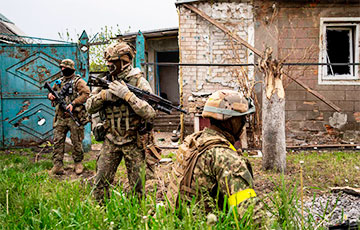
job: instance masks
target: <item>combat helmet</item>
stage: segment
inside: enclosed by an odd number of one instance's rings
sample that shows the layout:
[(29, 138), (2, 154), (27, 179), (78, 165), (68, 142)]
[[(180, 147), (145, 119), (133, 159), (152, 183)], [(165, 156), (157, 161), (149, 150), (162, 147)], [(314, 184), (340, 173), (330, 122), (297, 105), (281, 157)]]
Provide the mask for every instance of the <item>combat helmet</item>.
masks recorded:
[(75, 70), (75, 64), (73, 60), (69, 59), (65, 59), (61, 61), (60, 66), (61, 67), (68, 68), (74, 70)]
[(136, 53), (136, 52), (132, 45), (126, 42), (122, 41), (119, 42), (114, 44), (112, 44), (105, 49), (104, 55), (104, 59), (107, 61), (113, 61), (121, 59), (124, 55), (128, 55), (131, 61), (133, 59)]
[(206, 102), (202, 113), (202, 117), (207, 118), (212, 118), (218, 120), (226, 120), (232, 117), (242, 116), (256, 112), (255, 111), (255, 107), (252, 98), (246, 98), (242, 93), (231, 90), (218, 90), (211, 95)]

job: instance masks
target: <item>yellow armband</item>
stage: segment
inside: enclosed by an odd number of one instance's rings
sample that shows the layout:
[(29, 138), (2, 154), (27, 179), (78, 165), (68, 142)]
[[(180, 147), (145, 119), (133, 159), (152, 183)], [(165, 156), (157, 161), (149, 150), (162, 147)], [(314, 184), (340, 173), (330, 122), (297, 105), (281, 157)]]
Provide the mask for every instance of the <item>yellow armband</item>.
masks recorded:
[(242, 190), (236, 193), (231, 195), (228, 200), (230, 205), (235, 206), (236, 206), (240, 203), (252, 197), (256, 197), (256, 194), (254, 190), (252, 189), (244, 189), (246, 190)]
[(237, 151), (234, 146), (230, 143), (229, 144), (229, 148), (235, 151)]

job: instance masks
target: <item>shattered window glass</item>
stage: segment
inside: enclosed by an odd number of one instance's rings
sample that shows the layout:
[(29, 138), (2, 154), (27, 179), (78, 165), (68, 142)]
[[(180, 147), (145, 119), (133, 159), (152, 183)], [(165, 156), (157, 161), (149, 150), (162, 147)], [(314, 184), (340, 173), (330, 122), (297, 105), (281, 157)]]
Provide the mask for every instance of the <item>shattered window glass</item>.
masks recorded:
[[(354, 28), (350, 27), (326, 27), (326, 43), (327, 63), (352, 63), (354, 59), (353, 60), (354, 49), (353, 38), (353, 34)], [(339, 75), (352, 75), (354, 66), (346, 65), (328, 65), (327, 68), (327, 74), (332, 76)]]

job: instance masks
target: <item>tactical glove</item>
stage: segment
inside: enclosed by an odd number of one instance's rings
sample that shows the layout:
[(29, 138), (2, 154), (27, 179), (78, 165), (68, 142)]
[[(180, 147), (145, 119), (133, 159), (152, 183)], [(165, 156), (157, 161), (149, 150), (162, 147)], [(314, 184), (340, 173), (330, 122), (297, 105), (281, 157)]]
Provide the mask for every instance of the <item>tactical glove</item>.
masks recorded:
[(112, 94), (117, 96), (118, 97), (127, 101), (130, 99), (133, 94), (128, 88), (124, 82), (122, 80), (121, 84), (119, 81), (115, 81), (109, 84), (109, 90)]
[(101, 90), (100, 95), (101, 99), (104, 101), (110, 101), (114, 102), (118, 100), (119, 98), (117, 97), (108, 90)]

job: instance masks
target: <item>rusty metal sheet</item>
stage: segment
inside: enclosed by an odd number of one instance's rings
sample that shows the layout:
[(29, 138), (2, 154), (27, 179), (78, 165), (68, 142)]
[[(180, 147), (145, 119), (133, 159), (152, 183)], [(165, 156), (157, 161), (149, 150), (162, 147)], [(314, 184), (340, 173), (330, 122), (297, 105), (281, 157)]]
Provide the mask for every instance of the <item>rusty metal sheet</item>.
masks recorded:
[[(82, 48), (87, 46), (88, 38), (85, 32), (80, 36), (80, 43), (52, 44), (0, 44), (0, 78), (1, 82), (0, 89), (0, 113), (1, 117), (0, 136), (0, 147), (4, 148), (13, 147), (25, 147), (31, 144), (36, 144), (42, 142), (51, 138), (53, 134), (53, 123), (54, 109), (47, 98), (48, 91), (42, 87), (47, 80), (52, 85), (54, 81), (60, 77), (60, 72), (59, 64), (62, 59), (69, 58), (74, 60), (76, 64), (76, 72), (82, 76), (87, 80), (89, 71), (88, 66), (88, 49)], [(91, 144), (90, 131), (90, 126), (86, 127), (84, 146), (89, 148)]]

